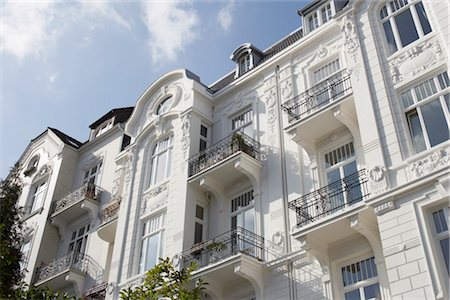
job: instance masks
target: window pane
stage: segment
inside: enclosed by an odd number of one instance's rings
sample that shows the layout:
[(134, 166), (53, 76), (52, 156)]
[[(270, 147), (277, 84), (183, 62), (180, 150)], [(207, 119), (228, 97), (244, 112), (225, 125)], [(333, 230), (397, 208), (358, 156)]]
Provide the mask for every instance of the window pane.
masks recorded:
[(157, 161), (156, 179), (155, 183), (159, 182), (165, 178), (165, 172), (167, 156), (167, 152), (161, 153)]
[(395, 40), (391, 25), (389, 21), (389, 20), (384, 23), (383, 24), (384, 29), (386, 37), (387, 43), (388, 43), (389, 53), (391, 54), (397, 51), (398, 49)]
[(359, 289), (355, 289), (357, 290), (354, 290), (350, 292), (345, 293), (345, 300), (361, 300), (360, 296)]
[(437, 92), (435, 84), (433, 79), (431, 79), (419, 85), (414, 88), (415, 92), (416, 92), (417, 100), (420, 101), (429, 97)]
[(378, 283), (368, 286), (364, 288), (365, 299), (368, 300), (377, 299), (381, 299), (379, 285)]
[(404, 108), (406, 108), (414, 104), (414, 101), (412, 95), (411, 90), (409, 90), (401, 95), (401, 96), (403, 103)]
[(425, 125), (428, 135), (429, 141), (431, 146), (434, 146), (445, 141), (449, 139), (450, 133), (448, 127), (439, 99), (435, 100), (422, 106), (421, 109)]
[(199, 243), (203, 241), (203, 225), (199, 223), (195, 222), (195, 227), (194, 242), (195, 244)]
[(422, 129), (419, 118), (415, 109), (413, 111), (407, 114), (407, 117), (411, 135), (413, 142), (415, 150), (418, 153), (426, 149), (426, 146), (423, 134)]
[(444, 94), (444, 98), (447, 106), (447, 110), (449, 111), (450, 114), (450, 94), (446, 94), (445, 96)]
[(199, 219), (203, 220), (204, 211), (203, 207), (202, 207), (198, 205), (196, 205), (196, 217)]
[(450, 274), (449, 259), (449, 238), (448, 238), (441, 240), (440, 243), (441, 248), (444, 258), (448, 273), (449, 274)]
[(159, 236), (160, 235), (156, 234), (147, 238), (147, 249), (145, 266), (145, 270), (149, 270), (151, 268), (157, 263), (158, 255), (158, 244)]
[(440, 84), (441, 89), (444, 89), (450, 86), (450, 81), (447, 72), (441, 73), (443, 74), (438, 75), (438, 79)]
[(447, 224), (445, 219), (445, 215), (443, 209), (441, 209), (439, 210), (432, 213), (434, 214), (432, 214), (436, 230), (437, 233), (440, 233), (448, 230)]
[(428, 17), (423, 6), (422, 2), (419, 2), (419, 3), (415, 5), (417, 11), (418, 17), (419, 15), (420, 22), (422, 26), (423, 31), (425, 35), (432, 31), (431, 28), (428, 18)]
[(248, 230), (252, 232), (254, 231), (254, 208), (253, 208), (244, 212), (244, 225), (243, 227)]
[(411, 43), (419, 38), (411, 13), (409, 9), (407, 9), (395, 17), (395, 19), (400, 37), (401, 41), (403, 47)]

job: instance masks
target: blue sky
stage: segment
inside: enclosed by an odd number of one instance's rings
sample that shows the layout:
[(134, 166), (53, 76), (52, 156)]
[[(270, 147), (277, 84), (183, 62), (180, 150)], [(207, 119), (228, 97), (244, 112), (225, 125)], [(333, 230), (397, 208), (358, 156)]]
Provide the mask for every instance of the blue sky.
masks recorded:
[(299, 27), (301, 23), (296, 11), (308, 3), (303, 1), (230, 1), (126, 1), (112, 2), (90, 1), (9, 1), (0, 3), (1, 16), (0, 63), (0, 130), (0, 178), (5, 178), (11, 166), (17, 161), (29, 142), (48, 127), (54, 127), (83, 142), (88, 138), (90, 124), (113, 108), (134, 106), (141, 93), (155, 80), (168, 71), (180, 68), (186, 68), (198, 75), (205, 84), (209, 85), (233, 69), (235, 64), (228, 57), (241, 43), (250, 42), (262, 51)]

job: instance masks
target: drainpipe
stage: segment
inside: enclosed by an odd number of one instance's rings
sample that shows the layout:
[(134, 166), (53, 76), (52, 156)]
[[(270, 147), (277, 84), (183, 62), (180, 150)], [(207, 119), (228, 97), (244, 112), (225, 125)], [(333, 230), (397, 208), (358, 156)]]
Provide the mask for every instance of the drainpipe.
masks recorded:
[[(287, 171), (285, 152), (283, 125), (281, 109), (280, 84), (279, 86), (279, 70), (280, 68), (278, 64), (275, 69), (276, 95), (276, 108), (278, 121), (279, 133), (280, 157), (281, 173), (282, 185), (282, 205), (284, 213), (284, 227), (286, 246), (286, 253), (291, 253), (292, 249), (290, 237), (290, 225), (289, 221), (288, 200)], [(287, 263), (288, 271), (289, 297), (290, 300), (296, 300), (296, 290), (294, 277), (294, 273), (293, 262)]]

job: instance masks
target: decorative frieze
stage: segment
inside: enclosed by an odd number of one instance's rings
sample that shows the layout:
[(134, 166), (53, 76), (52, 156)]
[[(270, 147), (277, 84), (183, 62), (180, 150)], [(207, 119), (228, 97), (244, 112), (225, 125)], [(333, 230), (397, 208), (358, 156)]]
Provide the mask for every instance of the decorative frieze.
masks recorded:
[(416, 178), (421, 177), (441, 168), (448, 167), (449, 161), (449, 149), (447, 148), (445, 149), (440, 149), (423, 158), (413, 162), (408, 165), (409, 173), (412, 178)]
[(151, 189), (144, 193), (143, 197), (142, 208), (142, 214), (145, 214), (154, 211), (167, 204), (168, 200), (168, 182), (165, 183), (160, 185), (152, 189)]
[(434, 37), (419, 43), (405, 51), (401, 52), (390, 60), (388, 63), (391, 77), (394, 84), (397, 84), (407, 79), (416, 77), (414, 76), (441, 61), (443, 57), (441, 47), (437, 38)]
[(267, 117), (267, 121), (268, 127), (271, 133), (273, 133), (275, 128), (276, 113), (275, 109), (276, 97), (276, 93), (274, 88), (267, 90), (264, 95), (264, 101), (266, 104)]
[(349, 57), (353, 62), (354, 63), (356, 63), (358, 59), (358, 52), (360, 47), (359, 44), (358, 38), (355, 31), (355, 26), (353, 22), (348, 15), (342, 20), (341, 25), (341, 30), (343, 34), (344, 38), (344, 43), (345, 49)]
[(374, 207), (374, 211), (376, 215), (381, 215), (385, 213), (395, 209), (394, 201), (393, 200), (389, 200), (381, 203), (379, 203)]
[(190, 115), (185, 115), (182, 119), (182, 133), (181, 144), (181, 148), (183, 152), (183, 158), (186, 159), (190, 143)]

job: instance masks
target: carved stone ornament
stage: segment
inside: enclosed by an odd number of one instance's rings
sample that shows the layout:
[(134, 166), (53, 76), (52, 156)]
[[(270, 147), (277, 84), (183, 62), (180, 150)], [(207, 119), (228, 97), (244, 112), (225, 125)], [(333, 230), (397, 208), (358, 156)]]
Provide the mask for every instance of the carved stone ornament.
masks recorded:
[(172, 262), (175, 267), (178, 267), (180, 265), (181, 259), (181, 255), (179, 254), (175, 254), (172, 259)]
[(277, 231), (277, 232), (273, 234), (272, 238), (272, 242), (277, 245), (282, 246), (284, 242), (284, 236), (282, 232), (281, 231)]
[(115, 282), (109, 282), (106, 289), (107, 294), (111, 295), (111, 293), (112, 295), (116, 287), (117, 286)]
[(292, 97), (292, 83), (290, 80), (286, 80), (282, 82), (280, 86), (281, 90), (281, 94), (283, 101), (290, 100), (288, 99)]
[(415, 77), (419, 73), (427, 69), (438, 62), (442, 61), (443, 56), (441, 48), (437, 38), (426, 40), (403, 52), (402, 52), (393, 58), (388, 62), (393, 83), (396, 84), (406, 79)]
[(276, 96), (275, 89), (271, 89), (266, 91), (264, 95), (264, 99), (266, 104), (267, 114), (267, 121), (270, 132), (274, 133), (274, 127), (276, 118), (275, 107), (275, 98)]
[(133, 148), (130, 153), (129, 153), (125, 163), (124, 173), (125, 171), (124, 177), (126, 182), (129, 183), (131, 179), (133, 170), (133, 162), (136, 154), (136, 150), (137, 149)]
[(168, 184), (167, 182), (165, 183), (160, 185), (148, 191), (143, 195), (142, 210), (143, 214), (154, 211), (163, 206), (167, 204), (168, 200)]
[(171, 106), (169, 110), (177, 105), (181, 98), (182, 92), (183, 90), (181, 86), (177, 84), (172, 83), (162, 87), (159, 91), (158, 91), (150, 98), (149, 103), (146, 114), (146, 118), (150, 121), (154, 119), (156, 115), (156, 111), (160, 102), (167, 98), (170, 96), (173, 98)]
[(319, 58), (323, 58), (327, 56), (328, 52), (327, 48), (326, 48), (321, 44), (318, 49), (316, 53), (316, 54)]
[(381, 193), (387, 190), (387, 180), (386, 167), (377, 165), (370, 169), (368, 173), (369, 176), (369, 180), (370, 188), (372, 195), (376, 195)]
[(183, 154), (185, 160), (186, 159), (187, 153), (188, 147), (189, 149), (190, 135), (190, 115), (185, 115), (182, 120), (182, 132), (181, 145), (181, 149), (183, 150)]
[(344, 45), (347, 53), (353, 62), (356, 63), (358, 58), (359, 43), (355, 30), (355, 26), (348, 16), (345, 17), (341, 23), (341, 29), (344, 36)]
[(434, 152), (428, 156), (422, 159), (416, 161), (411, 164), (409, 168), (412, 177), (420, 177), (428, 174), (436, 170), (444, 167), (448, 167), (449, 161), (449, 153), (448, 149), (441, 149)]
[(394, 210), (395, 208), (394, 202), (391, 200), (384, 202), (375, 206), (374, 208), (374, 212), (378, 215), (380, 215), (390, 211)]

